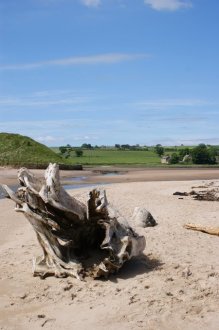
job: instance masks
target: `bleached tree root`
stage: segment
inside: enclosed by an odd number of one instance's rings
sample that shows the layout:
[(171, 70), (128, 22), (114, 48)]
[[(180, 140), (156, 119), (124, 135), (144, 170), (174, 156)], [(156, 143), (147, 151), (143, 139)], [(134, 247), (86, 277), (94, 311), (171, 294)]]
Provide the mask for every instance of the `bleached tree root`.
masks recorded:
[(191, 224), (186, 224), (185, 223), (184, 228), (197, 231), (200, 231), (204, 233), (208, 233), (207, 234), (219, 236), (219, 227), (206, 227), (201, 225)]
[(45, 180), (41, 181), (25, 168), (21, 168), (18, 173), (18, 179), (21, 186), (15, 194), (9, 187), (2, 185), (9, 198), (13, 200), (16, 204), (15, 211), (24, 213), (36, 233), (38, 241), (43, 251), (43, 256), (34, 258), (33, 265), (33, 272), (34, 276), (46, 277), (52, 275), (59, 277), (72, 276), (79, 279), (87, 275), (94, 277), (106, 276), (119, 270), (126, 260), (141, 254), (145, 248), (145, 240), (144, 236), (140, 236), (129, 226), (128, 222), (113, 209), (108, 202), (104, 191), (97, 189), (90, 190), (87, 204), (84, 204), (67, 193), (60, 184), (59, 172), (59, 168), (57, 164), (50, 164), (45, 172)]

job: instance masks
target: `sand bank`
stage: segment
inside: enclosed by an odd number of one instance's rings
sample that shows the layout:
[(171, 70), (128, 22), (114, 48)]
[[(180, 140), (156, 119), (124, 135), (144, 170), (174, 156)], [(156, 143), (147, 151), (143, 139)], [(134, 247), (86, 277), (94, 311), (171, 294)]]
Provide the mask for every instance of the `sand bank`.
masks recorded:
[[(165, 181), (194, 180), (203, 180), (201, 179), (210, 180), (219, 178), (219, 168), (147, 168), (127, 167), (105, 166), (101, 166), (97, 167), (85, 167), (83, 171), (60, 171), (60, 175), (62, 182), (74, 184), (78, 184), (78, 180), (75, 181), (71, 178), (81, 178), (83, 183), (88, 184), (132, 182), (142, 182)], [(17, 169), (0, 167), (0, 184), (4, 184), (13, 185), (17, 184)], [(44, 174), (44, 170), (30, 170), (38, 177), (43, 177)]]

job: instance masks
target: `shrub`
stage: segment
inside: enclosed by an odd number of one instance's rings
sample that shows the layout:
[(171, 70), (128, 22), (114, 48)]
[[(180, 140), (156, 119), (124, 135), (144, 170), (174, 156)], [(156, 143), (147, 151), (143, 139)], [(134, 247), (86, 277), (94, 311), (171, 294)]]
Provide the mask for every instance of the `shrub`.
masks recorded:
[(164, 153), (164, 148), (159, 144), (157, 144), (155, 148), (155, 152), (161, 157)]
[(173, 153), (171, 156), (170, 160), (170, 164), (177, 164), (179, 162), (180, 158), (178, 154), (177, 153)]
[(83, 155), (83, 150), (79, 149), (77, 149), (76, 148), (75, 153), (77, 157), (82, 157)]
[(200, 144), (199, 146), (195, 147), (192, 151), (192, 159), (194, 164), (214, 164), (216, 163), (216, 159), (213, 153), (212, 152), (210, 148), (209, 150), (205, 144)]

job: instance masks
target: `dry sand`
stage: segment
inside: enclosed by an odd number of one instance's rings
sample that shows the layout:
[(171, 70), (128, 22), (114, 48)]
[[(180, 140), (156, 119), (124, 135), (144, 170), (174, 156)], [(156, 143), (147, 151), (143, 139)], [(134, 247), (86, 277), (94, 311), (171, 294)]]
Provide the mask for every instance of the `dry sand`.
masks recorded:
[[(176, 191), (190, 191), (192, 186), (203, 185), (203, 181), (168, 181), (166, 182), (141, 182), (116, 184), (105, 186), (109, 201), (129, 220), (135, 206), (146, 207), (158, 222), (158, 226), (144, 229), (138, 227), (137, 232), (146, 236), (147, 245), (145, 251), (145, 257), (127, 262), (120, 272), (106, 280), (89, 280), (83, 283), (73, 278), (58, 279), (51, 277), (44, 280), (31, 275), (32, 257), (42, 253), (39, 247), (33, 230), (23, 215), (13, 211), (14, 204), (11, 200), (0, 200), (0, 249), (1, 267), (0, 278), (1, 282), (0, 291), (0, 329), (45, 329), (111, 330), (118, 329), (146, 329), (213, 330), (219, 329), (219, 237), (213, 236), (199, 232), (187, 231), (182, 224), (190, 222), (219, 227), (219, 202), (194, 201), (189, 197), (180, 198), (172, 195)], [(72, 195), (85, 199), (87, 189), (71, 191)]]

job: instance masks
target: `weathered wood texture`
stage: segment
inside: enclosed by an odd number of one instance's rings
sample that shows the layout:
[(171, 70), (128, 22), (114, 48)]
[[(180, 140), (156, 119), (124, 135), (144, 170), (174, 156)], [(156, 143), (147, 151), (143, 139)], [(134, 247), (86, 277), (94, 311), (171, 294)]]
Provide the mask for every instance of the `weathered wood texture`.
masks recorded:
[(27, 168), (21, 168), (18, 173), (18, 179), (21, 186), (15, 194), (7, 185), (2, 185), (8, 195), (16, 204), (15, 211), (23, 212), (35, 231), (39, 243), (43, 251), (43, 256), (34, 258), (33, 265), (33, 275), (43, 277), (54, 275), (58, 277), (71, 276), (78, 278), (86, 276), (98, 277), (103, 276), (107, 277), (111, 273), (118, 271), (122, 266), (124, 262), (134, 256), (140, 255), (143, 251), (145, 247), (145, 240), (144, 236), (140, 236), (130, 227), (128, 223), (123, 217), (119, 216), (109, 204), (106, 197), (105, 191), (94, 189), (89, 193), (87, 205), (82, 203), (67, 193), (60, 184), (59, 172), (59, 168), (57, 164), (50, 164), (45, 172), (45, 180), (38, 180)]
[(196, 224), (186, 224), (185, 223), (184, 228), (197, 231), (203, 232), (208, 234), (213, 235), (219, 236), (219, 227), (207, 227), (202, 225)]

